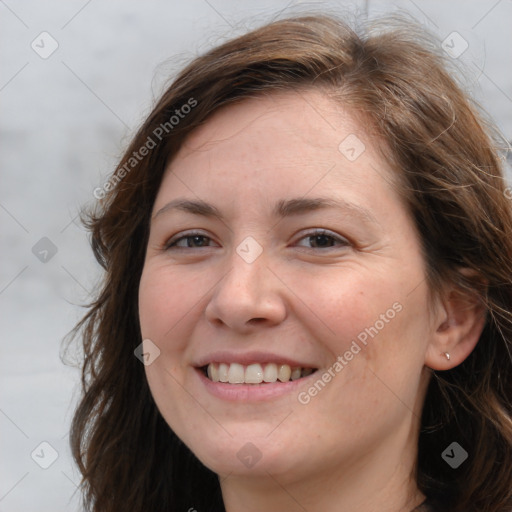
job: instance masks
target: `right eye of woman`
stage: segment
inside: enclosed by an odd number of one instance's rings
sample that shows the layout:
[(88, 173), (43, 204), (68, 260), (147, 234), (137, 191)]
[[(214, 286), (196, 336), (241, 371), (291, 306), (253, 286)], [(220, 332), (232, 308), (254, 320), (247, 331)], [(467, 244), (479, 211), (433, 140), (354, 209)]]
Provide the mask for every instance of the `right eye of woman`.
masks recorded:
[(166, 250), (174, 248), (193, 248), (207, 247), (207, 241), (212, 241), (212, 239), (202, 233), (198, 232), (190, 232), (173, 238), (168, 242), (166, 243), (165, 248)]

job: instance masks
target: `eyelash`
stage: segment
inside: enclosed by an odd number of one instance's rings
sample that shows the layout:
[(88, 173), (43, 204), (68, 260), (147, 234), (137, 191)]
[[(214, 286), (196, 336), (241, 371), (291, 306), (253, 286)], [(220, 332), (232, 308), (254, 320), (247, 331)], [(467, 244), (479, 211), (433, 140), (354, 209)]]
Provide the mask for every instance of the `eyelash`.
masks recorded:
[[(345, 247), (351, 244), (344, 238), (324, 229), (317, 229), (303, 235), (299, 240), (316, 237), (323, 236), (327, 237)], [(195, 237), (201, 237), (205, 239), (211, 240), (211, 237), (209, 237), (200, 232), (194, 231), (181, 236), (179, 238), (173, 239), (166, 243), (164, 248), (165, 250), (178, 249), (200, 249), (203, 247), (177, 247), (176, 244), (182, 240), (191, 239)], [(335, 246), (324, 248), (308, 248), (311, 249), (335, 249)]]

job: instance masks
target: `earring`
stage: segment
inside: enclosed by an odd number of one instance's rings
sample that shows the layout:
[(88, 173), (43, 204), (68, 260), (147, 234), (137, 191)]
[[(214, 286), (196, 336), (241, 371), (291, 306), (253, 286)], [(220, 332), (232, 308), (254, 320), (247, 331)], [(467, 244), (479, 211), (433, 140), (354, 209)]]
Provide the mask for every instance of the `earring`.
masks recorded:
[(447, 352), (444, 353), (444, 354), (447, 360), (450, 360), (450, 354)]

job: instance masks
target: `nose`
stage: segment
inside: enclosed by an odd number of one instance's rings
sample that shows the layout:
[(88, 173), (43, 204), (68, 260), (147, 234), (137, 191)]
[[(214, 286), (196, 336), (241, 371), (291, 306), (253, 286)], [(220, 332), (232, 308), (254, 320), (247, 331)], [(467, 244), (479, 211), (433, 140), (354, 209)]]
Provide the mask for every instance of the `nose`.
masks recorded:
[(282, 292), (282, 284), (267, 266), (266, 258), (262, 255), (255, 262), (247, 263), (238, 254), (234, 253), (230, 261), (230, 268), (214, 289), (212, 297), (206, 307), (205, 314), (208, 321), (218, 326), (224, 326), (242, 333), (250, 332), (258, 327), (269, 327), (277, 325), (286, 318), (286, 308)]

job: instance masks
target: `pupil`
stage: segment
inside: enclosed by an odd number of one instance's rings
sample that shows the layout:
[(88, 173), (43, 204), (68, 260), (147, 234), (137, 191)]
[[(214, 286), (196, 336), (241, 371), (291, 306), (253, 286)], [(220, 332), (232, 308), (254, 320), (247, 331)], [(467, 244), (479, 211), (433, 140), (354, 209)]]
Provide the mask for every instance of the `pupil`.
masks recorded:
[[(320, 247), (324, 247), (329, 245), (330, 239), (330, 237), (326, 235), (315, 235), (313, 238), (315, 241), (314, 245), (316, 245)], [(320, 243), (317, 242), (321, 241), (320, 242)]]
[(193, 245), (203, 246), (205, 241), (205, 237), (201, 235), (196, 235), (192, 237), (193, 243)]

